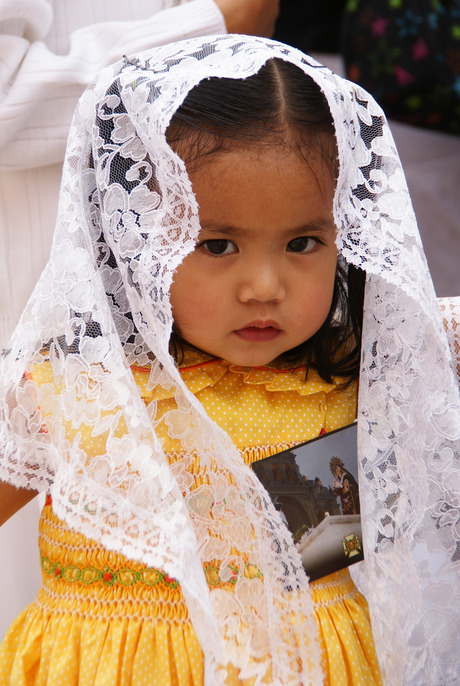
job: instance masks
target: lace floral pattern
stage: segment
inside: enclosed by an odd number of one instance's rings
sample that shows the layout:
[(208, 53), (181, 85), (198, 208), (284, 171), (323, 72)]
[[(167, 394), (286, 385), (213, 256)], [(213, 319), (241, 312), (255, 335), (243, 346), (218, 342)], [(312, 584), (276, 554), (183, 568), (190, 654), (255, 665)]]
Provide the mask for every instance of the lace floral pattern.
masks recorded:
[[(338, 247), (344, 259), (365, 269), (368, 275), (364, 321), (359, 424), (360, 468), (369, 602), (381, 664), (387, 684), (455, 684), (460, 674), (456, 605), (459, 601), (459, 400), (440, 314), (422, 250), (402, 169), (385, 117), (369, 95), (297, 51), (269, 40), (239, 36), (222, 36), (161, 47), (107, 69), (80, 100), (69, 138), (53, 252), (1, 363), (0, 477), (17, 485), (51, 490), (56, 514), (81, 533), (179, 580), (197, 636), (206, 653), (206, 684), (223, 684), (228, 662), (259, 685), (270, 672), (274, 683), (293, 686), (323, 683), (310, 588), (297, 553), (268, 496), (225, 433), (210, 421), (199, 402), (187, 389), (168, 351), (172, 320), (168, 293), (175, 268), (193, 248), (200, 228), (196, 202), (184, 164), (165, 142), (165, 131), (175, 110), (195, 83), (212, 75), (242, 78), (254, 73), (272, 56), (294, 62), (319, 83), (328, 100), (335, 123), (340, 165), (335, 202)], [(176, 405), (163, 420), (182, 447), (182, 458), (171, 469), (156, 434), (156, 401), (145, 407), (129, 367), (149, 364), (148, 388), (170, 388)], [(221, 579), (232, 578), (231, 592), (220, 586), (209, 589), (203, 569), (212, 561)], [(48, 361), (51, 375), (38, 389), (27, 372)], [(188, 470), (197, 459), (207, 484), (194, 488)], [(262, 573), (249, 581), (243, 572), (247, 563)]]

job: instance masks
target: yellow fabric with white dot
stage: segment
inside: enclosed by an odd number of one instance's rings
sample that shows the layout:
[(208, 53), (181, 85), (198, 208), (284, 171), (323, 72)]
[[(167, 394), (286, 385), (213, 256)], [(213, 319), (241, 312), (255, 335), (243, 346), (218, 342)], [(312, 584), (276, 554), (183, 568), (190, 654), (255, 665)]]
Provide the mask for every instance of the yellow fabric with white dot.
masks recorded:
[[(9, 630), (0, 649), (0, 685), (5, 686), (203, 686), (202, 652), (190, 622), (180, 587), (160, 573), (128, 559), (69, 529), (65, 523), (56, 517), (49, 499), (42, 512), (39, 538), (40, 552), (44, 562), (43, 584), (35, 601), (21, 613)], [(338, 383), (326, 384), (313, 371), (305, 383), (305, 370), (243, 369), (190, 352), (181, 371), (186, 384), (202, 403), (210, 416), (229, 433), (247, 464), (319, 435), (322, 429), (330, 431), (353, 422), (356, 409), (356, 388), (337, 389)], [(311, 583), (322, 650), (326, 686), (380, 686), (381, 680), (374, 647), (366, 601), (355, 587), (347, 569)], [(162, 389), (147, 390), (149, 370), (135, 367), (133, 373), (146, 403), (156, 398), (161, 414), (171, 408), (173, 401)], [(251, 686), (251, 680), (240, 681), (236, 672), (230, 669), (227, 686)], [(42, 365), (32, 375), (38, 385), (49, 379), (49, 369)], [(177, 447), (164, 431), (165, 448), (172, 453)], [(132, 582), (134, 572), (141, 572), (146, 583)], [(119, 583), (111, 583), (113, 574), (118, 574)]]

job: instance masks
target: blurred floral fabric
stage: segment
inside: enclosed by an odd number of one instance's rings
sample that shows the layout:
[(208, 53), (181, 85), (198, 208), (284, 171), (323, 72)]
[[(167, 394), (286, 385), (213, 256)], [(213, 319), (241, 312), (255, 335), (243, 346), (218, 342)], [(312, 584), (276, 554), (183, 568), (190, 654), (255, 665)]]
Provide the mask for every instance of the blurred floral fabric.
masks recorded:
[(342, 49), (348, 79), (358, 83), (371, 92), (389, 117), (410, 124), (460, 135), (460, 0), (348, 0), (345, 8), (342, 30)]

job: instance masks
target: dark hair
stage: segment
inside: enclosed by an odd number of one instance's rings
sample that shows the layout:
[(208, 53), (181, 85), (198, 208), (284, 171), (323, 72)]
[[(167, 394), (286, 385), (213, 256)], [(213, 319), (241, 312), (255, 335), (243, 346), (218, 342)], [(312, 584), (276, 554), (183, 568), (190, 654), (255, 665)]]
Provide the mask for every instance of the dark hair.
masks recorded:
[[(172, 119), (166, 135), (168, 142), (191, 170), (206, 162), (206, 158), (233, 150), (235, 146), (248, 147), (254, 145), (279, 145), (297, 148), (307, 165), (309, 152), (319, 150), (335, 178), (338, 170), (338, 162), (333, 121), (326, 98), (317, 84), (298, 67), (284, 60), (274, 58), (267, 61), (257, 74), (245, 79), (233, 79), (213, 77), (202, 81), (190, 91)], [(338, 262), (332, 304), (327, 318), (318, 332), (298, 347), (283, 354), (280, 359), (290, 365), (299, 366), (314, 367), (323, 379), (330, 383), (333, 375), (341, 375), (350, 380), (358, 378), (364, 290), (364, 272), (352, 266), (345, 266)], [(173, 327), (171, 342), (172, 353), (180, 364), (183, 354), (183, 344), (189, 345)]]
[(324, 158), (329, 162), (335, 175), (337, 168), (334, 125), (327, 101), (318, 85), (297, 66), (280, 59), (274, 58), (267, 61), (257, 73), (245, 79), (234, 79), (213, 77), (203, 80), (189, 92), (181, 106), (177, 109), (166, 132), (168, 143), (192, 169), (206, 161), (206, 156), (234, 150), (236, 146), (246, 147), (255, 143), (273, 145), (296, 146), (301, 153), (320, 148)]

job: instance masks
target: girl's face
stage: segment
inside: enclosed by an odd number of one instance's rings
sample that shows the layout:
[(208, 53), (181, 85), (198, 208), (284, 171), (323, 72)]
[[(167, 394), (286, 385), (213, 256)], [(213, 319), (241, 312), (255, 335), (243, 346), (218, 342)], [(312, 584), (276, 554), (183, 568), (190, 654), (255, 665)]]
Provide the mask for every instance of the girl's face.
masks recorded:
[(209, 354), (241, 366), (267, 365), (285, 352), (303, 343), (318, 331), (328, 315), (333, 295), (337, 256), (332, 208), (334, 189), (332, 174), (324, 162), (309, 155), (307, 163), (295, 149), (262, 146), (220, 154), (189, 174), (199, 206), (201, 229), (196, 248), (177, 269), (171, 289), (171, 301), (176, 329), (186, 341)]

